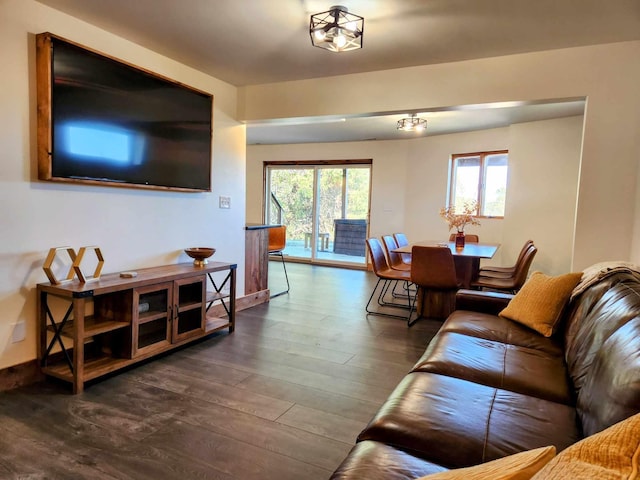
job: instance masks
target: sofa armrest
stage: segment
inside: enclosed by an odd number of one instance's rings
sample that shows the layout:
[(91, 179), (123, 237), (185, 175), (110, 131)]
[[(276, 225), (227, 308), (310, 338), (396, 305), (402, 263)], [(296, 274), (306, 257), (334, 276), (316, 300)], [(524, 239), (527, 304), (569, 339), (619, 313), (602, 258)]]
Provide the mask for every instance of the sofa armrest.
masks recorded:
[(505, 308), (510, 301), (515, 296), (512, 294), (462, 289), (456, 293), (456, 310), (468, 310), (497, 315), (501, 310)]

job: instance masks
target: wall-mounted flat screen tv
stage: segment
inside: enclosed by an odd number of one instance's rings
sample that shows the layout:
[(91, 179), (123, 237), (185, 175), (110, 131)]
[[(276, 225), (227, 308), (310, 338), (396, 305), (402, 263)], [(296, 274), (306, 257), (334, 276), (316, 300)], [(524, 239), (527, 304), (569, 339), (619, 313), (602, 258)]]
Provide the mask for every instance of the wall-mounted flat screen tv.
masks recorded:
[(211, 190), (212, 115), (213, 97), (206, 93), (90, 50), (49, 33), (37, 34), (38, 128), (38, 178), (42, 180), (199, 192)]

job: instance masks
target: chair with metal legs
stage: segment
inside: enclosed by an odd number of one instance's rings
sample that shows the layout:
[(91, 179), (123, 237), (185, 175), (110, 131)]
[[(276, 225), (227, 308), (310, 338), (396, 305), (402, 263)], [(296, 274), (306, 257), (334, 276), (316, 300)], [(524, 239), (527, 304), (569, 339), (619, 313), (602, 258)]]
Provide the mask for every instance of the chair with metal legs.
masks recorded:
[[(453, 256), (448, 247), (430, 246), (413, 246), (412, 251), (411, 280), (417, 288), (407, 319), (408, 326), (412, 326), (422, 315), (431, 318), (445, 319), (455, 308), (455, 296), (460, 286), (458, 282)], [(412, 315), (417, 303), (419, 294), (421, 301), (417, 317), (412, 320)]]
[(286, 290), (270, 295), (270, 299), (289, 292), (290, 287), (283, 252), (286, 246), (286, 226), (279, 226), (277, 227), (272, 227), (268, 229), (269, 233), (268, 252), (269, 255), (279, 256), (281, 258), (287, 286)]
[(483, 277), (502, 278), (507, 278), (513, 276), (518, 266), (522, 262), (525, 255), (530, 246), (535, 243), (531, 240), (527, 240), (523, 246), (516, 261), (514, 265), (506, 267), (498, 266), (494, 266), (490, 265), (480, 268), (479, 272), (479, 276)]
[(527, 280), (528, 273), (533, 260), (537, 252), (537, 248), (532, 242), (527, 248), (523, 255), (520, 257), (515, 270), (511, 275), (500, 277), (479, 276), (477, 280), (471, 282), (471, 287), (480, 290), (487, 289), (502, 292), (513, 293), (517, 293)]
[[(381, 237), (390, 268), (401, 271), (411, 271), (411, 260), (405, 262), (403, 255), (393, 251), (399, 247), (399, 246), (395, 239), (395, 237), (391, 235), (386, 235)], [(395, 285), (392, 293), (395, 298), (406, 297), (407, 293), (407, 286), (403, 284), (404, 288), (402, 292), (396, 292)], [(414, 293), (416, 289), (409, 288), (410, 292)]]
[(382, 240), (387, 257), (390, 268), (395, 270), (406, 271), (410, 271), (411, 267), (411, 263), (405, 263), (401, 255), (393, 251), (399, 247), (395, 239), (392, 235), (382, 235)]
[[(378, 279), (376, 284), (366, 305), (365, 309), (368, 314), (404, 319), (406, 315), (388, 313), (370, 309), (370, 305), (377, 291), (378, 293), (377, 301), (379, 306), (406, 309), (410, 308), (410, 301), (411, 297), (408, 290), (410, 281), (410, 272), (406, 271), (393, 270), (388, 264), (380, 241), (376, 238), (370, 238), (365, 241), (369, 252), (374, 272)], [(407, 296), (406, 294), (407, 304), (385, 301), (385, 297), (390, 291), (392, 292), (398, 282), (403, 282), (406, 288)]]
[[(394, 233), (393, 236), (398, 246), (399, 247), (403, 247), (409, 245), (408, 239), (404, 233)], [(400, 254), (402, 258), (402, 261), (406, 264), (411, 264), (411, 255), (407, 253), (408, 254)]]

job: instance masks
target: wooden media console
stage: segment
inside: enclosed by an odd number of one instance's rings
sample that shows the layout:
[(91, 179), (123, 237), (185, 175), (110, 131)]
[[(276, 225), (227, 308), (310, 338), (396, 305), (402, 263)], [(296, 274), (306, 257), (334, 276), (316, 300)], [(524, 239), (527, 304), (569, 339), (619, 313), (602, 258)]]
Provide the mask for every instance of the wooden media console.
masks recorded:
[[(76, 280), (60, 284), (38, 283), (38, 322), (39, 330), (38, 359), (43, 373), (71, 383), (74, 393), (82, 392), (85, 382), (115, 371), (226, 328), (232, 333), (235, 327), (236, 295), (236, 264), (211, 262), (199, 267), (186, 263), (142, 269), (133, 278), (122, 278), (119, 273), (105, 275), (94, 281), (82, 283)], [(213, 303), (221, 303), (223, 315), (218, 317), (206, 314)], [(214, 272), (227, 272), (223, 279), (214, 280)]]

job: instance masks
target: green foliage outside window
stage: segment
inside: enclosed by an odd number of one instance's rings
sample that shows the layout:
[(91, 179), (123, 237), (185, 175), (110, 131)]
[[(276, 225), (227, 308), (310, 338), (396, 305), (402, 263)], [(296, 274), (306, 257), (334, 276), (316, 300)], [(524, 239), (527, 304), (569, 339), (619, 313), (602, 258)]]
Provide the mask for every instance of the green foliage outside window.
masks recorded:
[[(332, 239), (334, 231), (334, 219), (340, 218), (367, 219), (369, 205), (370, 171), (369, 167), (311, 168), (300, 167), (281, 169), (272, 167), (270, 175), (271, 192), (282, 206), (282, 223), (287, 225), (287, 238), (294, 240), (303, 240), (306, 233), (312, 233), (314, 171), (318, 171), (319, 233), (329, 233)], [(274, 201), (269, 201), (271, 223), (276, 223), (278, 208)]]

